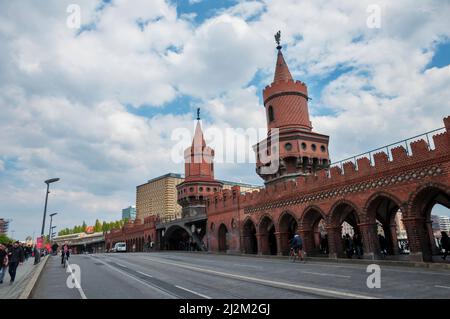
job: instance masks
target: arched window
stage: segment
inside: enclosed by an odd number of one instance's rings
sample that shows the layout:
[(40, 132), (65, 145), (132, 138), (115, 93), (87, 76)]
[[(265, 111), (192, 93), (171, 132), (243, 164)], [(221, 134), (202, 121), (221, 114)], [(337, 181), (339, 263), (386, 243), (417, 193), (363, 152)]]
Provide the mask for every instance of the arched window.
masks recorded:
[(275, 121), (274, 120), (274, 111), (272, 106), (269, 106), (268, 110), (269, 122)]

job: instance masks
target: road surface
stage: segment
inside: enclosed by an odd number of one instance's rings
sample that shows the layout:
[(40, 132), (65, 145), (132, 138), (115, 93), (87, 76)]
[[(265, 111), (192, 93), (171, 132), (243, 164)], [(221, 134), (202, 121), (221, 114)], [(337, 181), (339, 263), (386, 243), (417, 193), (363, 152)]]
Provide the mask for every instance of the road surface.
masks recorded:
[[(168, 252), (159, 253), (127, 253), (84, 255), (71, 255), (69, 269), (74, 270), (80, 269), (80, 276), (75, 275), (71, 277), (60, 264), (60, 257), (53, 257), (49, 260), (33, 293), (32, 298), (76, 298), (101, 299), (105, 298), (158, 299), (184, 298), (191, 299), (244, 299), (265, 298), (296, 299), (321, 298), (450, 298), (450, 270), (433, 270), (409, 267), (381, 266), (380, 288), (367, 288), (367, 278), (373, 273), (367, 273), (367, 265), (318, 262), (294, 263), (281, 259), (223, 255)], [(77, 279), (78, 287), (73, 278)]]

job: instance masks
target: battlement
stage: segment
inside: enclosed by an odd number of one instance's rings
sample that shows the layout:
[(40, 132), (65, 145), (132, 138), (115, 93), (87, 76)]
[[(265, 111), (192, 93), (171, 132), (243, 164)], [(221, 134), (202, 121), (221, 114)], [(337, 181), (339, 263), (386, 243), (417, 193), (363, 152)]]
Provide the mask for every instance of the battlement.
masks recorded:
[(284, 81), (273, 82), (270, 86), (266, 86), (263, 91), (263, 97), (264, 101), (271, 96), (279, 93), (290, 92), (297, 92), (302, 93), (306, 96), (308, 96), (307, 87), (305, 83), (300, 81), (288, 80)]
[(373, 154), (373, 161), (370, 155), (361, 157), (346, 161), (338, 166), (333, 166), (328, 170), (320, 170), (314, 175), (310, 175), (306, 177), (300, 176), (295, 181), (281, 182), (267, 187), (258, 191), (256, 190), (251, 193), (242, 194), (238, 191), (235, 193), (229, 190), (218, 192), (208, 197), (208, 215), (227, 211), (238, 207), (243, 208), (251, 206), (259, 205), (283, 198), (288, 198), (294, 194), (298, 195), (311, 193), (329, 187), (337, 186), (341, 183), (346, 184), (350, 181), (355, 182), (363, 180), (369, 176), (387, 174), (405, 167), (412, 167), (425, 161), (429, 162), (436, 158), (444, 156), (450, 156), (450, 117), (444, 117), (445, 131), (441, 133), (433, 135), (434, 148), (432, 149), (427, 141), (423, 139), (415, 140), (409, 143), (410, 152), (402, 145), (392, 147), (389, 152), (380, 151)]

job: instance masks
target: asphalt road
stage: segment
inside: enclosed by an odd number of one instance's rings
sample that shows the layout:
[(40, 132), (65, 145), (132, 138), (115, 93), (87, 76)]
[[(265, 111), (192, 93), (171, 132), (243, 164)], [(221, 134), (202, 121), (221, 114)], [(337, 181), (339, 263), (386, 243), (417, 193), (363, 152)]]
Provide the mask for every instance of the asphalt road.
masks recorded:
[(367, 272), (367, 266), (354, 264), (341, 264), (322, 262), (292, 263), (287, 260), (238, 256), (182, 253), (172, 252), (168, 253), (135, 253), (84, 255), (73, 255), (70, 259), (70, 269), (80, 269), (80, 276), (76, 276), (79, 286), (74, 285), (73, 277), (60, 265), (60, 257), (51, 257), (31, 297), (36, 298), (82, 298), (95, 299), (112, 298), (151, 299), (158, 298), (217, 299), (250, 299), (255, 298), (270, 299), (347, 298), (450, 298), (450, 271), (405, 267), (381, 266), (380, 288), (367, 288), (367, 278), (372, 274)]

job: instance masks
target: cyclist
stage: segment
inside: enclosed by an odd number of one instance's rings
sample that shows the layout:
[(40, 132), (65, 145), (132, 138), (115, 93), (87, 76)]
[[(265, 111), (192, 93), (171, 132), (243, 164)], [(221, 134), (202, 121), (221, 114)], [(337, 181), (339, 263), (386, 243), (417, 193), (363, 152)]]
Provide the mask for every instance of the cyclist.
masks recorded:
[(294, 253), (294, 262), (295, 260), (295, 255), (299, 255), (298, 256), (302, 262), (303, 260), (302, 248), (303, 244), (300, 235), (296, 234), (295, 235), (290, 242), (291, 252), (292, 253)]
[(61, 264), (64, 264), (64, 259), (68, 260), (70, 256), (70, 250), (69, 245), (65, 242), (61, 250)]

